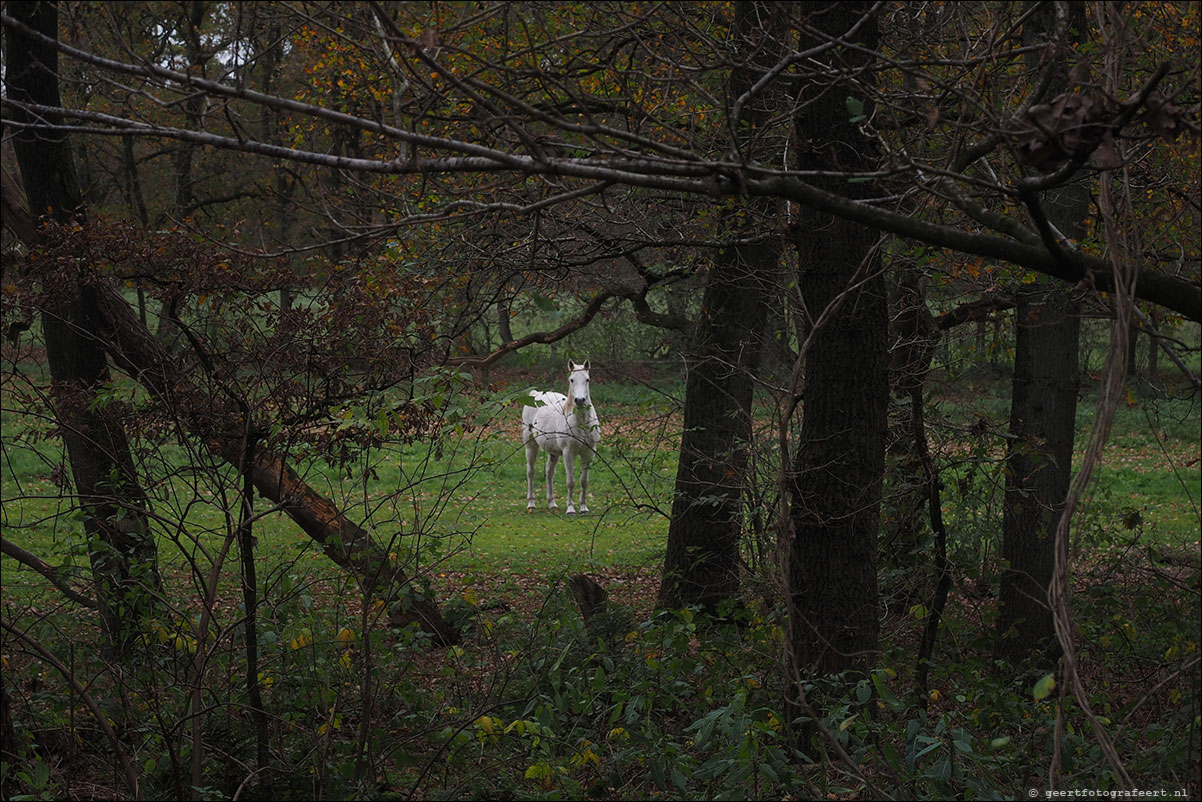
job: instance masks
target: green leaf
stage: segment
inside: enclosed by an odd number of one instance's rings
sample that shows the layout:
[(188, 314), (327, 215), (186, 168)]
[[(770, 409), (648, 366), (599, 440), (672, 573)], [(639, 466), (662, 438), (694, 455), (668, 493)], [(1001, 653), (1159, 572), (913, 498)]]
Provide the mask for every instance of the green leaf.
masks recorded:
[(933, 739), (928, 736), (922, 736), (916, 741), (927, 744), (926, 746), (916, 752), (913, 757), (913, 762), (917, 763), (920, 758), (942, 746), (942, 742), (936, 739)]
[(951, 778), (951, 763), (947, 758), (943, 758), (936, 762), (932, 769), (932, 774), (937, 782), (944, 785), (948, 784)]
[(1033, 696), (1036, 701), (1044, 700), (1055, 687), (1055, 680), (1053, 674), (1048, 673), (1035, 684), (1033, 691)]
[(667, 790), (664, 761), (662, 757), (658, 757), (652, 760), (651, 769), (653, 779), (661, 790)]
[(536, 291), (532, 291), (531, 296), (536, 306), (543, 311), (548, 312), (552, 312), (557, 311), (557, 307), (554, 301), (541, 293)]
[(713, 732), (719, 718), (727, 711), (724, 707), (716, 710), (711, 711), (704, 716), (689, 727), (686, 731), (696, 730), (696, 734), (694, 737), (694, 745), (696, 749), (702, 749), (709, 739)]
[(881, 750), (888, 764), (895, 773), (901, 773), (902, 767), (900, 756), (896, 748), (886, 742), (881, 744)]
[(863, 102), (852, 96), (848, 96), (845, 101), (850, 117), (850, 122), (855, 123), (859, 122), (865, 119), (864, 106)]
[(882, 677), (882, 672), (874, 672), (871, 678), (879, 696), (884, 701), (893, 709), (897, 709), (902, 706), (900, 700), (895, 696)]

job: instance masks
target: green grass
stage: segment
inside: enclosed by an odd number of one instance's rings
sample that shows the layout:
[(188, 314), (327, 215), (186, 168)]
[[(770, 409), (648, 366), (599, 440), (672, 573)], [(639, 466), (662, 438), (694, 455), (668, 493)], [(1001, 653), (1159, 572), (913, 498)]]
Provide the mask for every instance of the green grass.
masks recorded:
[[(518, 428), (519, 407), (515, 405), (431, 444), (389, 445), (370, 453), (343, 473), (318, 462), (298, 466), (313, 487), (335, 498), (353, 521), (370, 528), (387, 547), (419, 548), (421, 564), (437, 572), (464, 572), (549, 577), (610, 566), (655, 565), (663, 551), (675, 468), (678, 419), (668, 414), (677, 406), (673, 397), (650, 385), (600, 385), (603, 442), (590, 479), (590, 515), (566, 516), (562, 464), (555, 476), (559, 512), (547, 511), (542, 488), (543, 454), (537, 466), (536, 511), (527, 514), (525, 464)], [(1198, 460), (1198, 403), (1190, 399), (1143, 399), (1120, 407), (1094, 492), (1092, 511), (1106, 531), (1129, 537), (1118, 522), (1138, 510), (1142, 537), (1175, 544), (1195, 542), (1201, 472)], [(80, 528), (51, 473), (63, 456), (44, 419), (7, 410), (3, 420), (4, 458), (0, 470), (4, 491), (2, 524), (7, 537), (52, 562), (86, 563)], [(234, 505), (234, 476), (225, 468), (193, 473), (179, 470), (189, 461), (181, 448), (169, 445), (141, 449), (163, 540), (161, 555), (166, 567), (184, 567), (183, 553), (201, 544), (211, 550), (228, 531), (227, 509)], [(262, 552), (286, 569), (302, 559), (320, 564), (324, 560), (292, 522), (276, 511), (255, 523)], [(995, 432), (1005, 429), (1006, 385), (998, 381), (940, 401), (938, 415), (953, 422), (989, 415)], [(1078, 410), (1078, 452), (1084, 446), (1093, 414), (1093, 393), (1085, 393)], [(259, 499), (260, 512), (271, 505)]]
[(443, 450), (442, 459), (435, 459), (424, 446), (387, 452), (377, 461), (366, 507), (360, 498), (361, 517), (379, 531), (421, 532), (437, 541), (440, 568), (461, 571), (486, 571), (546, 575), (582, 570), (591, 565), (638, 565), (657, 557), (666, 534), (666, 519), (652, 507), (667, 492), (674, 475), (674, 455), (623, 440), (605, 442), (590, 471), (589, 515), (566, 516), (566, 499), (562, 461), (555, 474), (555, 491), (559, 511), (547, 510), (542, 481), (545, 459), (540, 453), (537, 467), (535, 512), (527, 512), (525, 455), (520, 441), (492, 433), (480, 439), (465, 439)]
[[(1199, 499), (1202, 494), (1202, 466), (1199, 462), (1202, 418), (1197, 395), (1185, 394), (1166, 397), (1146, 397), (1133, 391), (1117, 409), (1101, 463), (1095, 470), (1089, 509), (1094, 528), (1106, 531), (1089, 539), (1096, 544), (1114, 538), (1123, 543), (1135, 536), (1166, 544), (1179, 545), (1198, 542)], [(1004, 381), (967, 380), (944, 391), (937, 405), (938, 413), (927, 418), (966, 428), (981, 417), (991, 422), (988, 433), (969, 441), (999, 458), (1003, 452), (1002, 436), (1008, 424), (1009, 384)], [(1092, 429), (1097, 403), (1097, 386), (1089, 386), (1078, 398), (1074, 467), (1078, 469)], [(1133, 511), (1139, 512), (1142, 525), (1130, 531), (1122, 521)], [(1001, 482), (996, 466), (993, 481)]]
[[(419, 566), (434, 573), (465, 572), (547, 577), (613, 566), (641, 566), (658, 561), (668, 529), (664, 513), (675, 471), (674, 442), (661, 416), (657, 428), (631, 433), (617, 423), (633, 414), (652, 416), (655, 393), (629, 386), (618, 393), (628, 404), (612, 403), (601, 411), (616, 420), (603, 419), (603, 445), (591, 469), (589, 515), (567, 516), (562, 462), (554, 476), (559, 512), (547, 511), (542, 482), (546, 456), (539, 454), (536, 485), (537, 507), (531, 514), (526, 511), (525, 455), (519, 437), (520, 406), (505, 407), (498, 417), (446, 434), (433, 444), (384, 445), (339, 471), (319, 461), (292, 461), (309, 485), (334, 499), (352, 520), (370, 530), (389, 551), (416, 550)], [(236, 517), (236, 478), (228, 467), (189, 470), (194, 461), (177, 445), (150, 445), (135, 440), (134, 446), (155, 513), (164, 573), (181, 575), (188, 563), (184, 554), (216, 553)], [(4, 488), (3, 524), (6, 538), (54, 563), (88, 564), (80, 522), (70, 511), (71, 501), (49, 477), (63, 455), (52, 439), (29, 445), (18, 442), (36, 420), (14, 413), (4, 417), (5, 458), (0, 473)], [(257, 499), (256, 510), (266, 515), (255, 523), (260, 555), (268, 556), (267, 576), (296, 570), (298, 563), (324, 577), (336, 573), (308, 537), (264, 499)], [(40, 591), (44, 581), (5, 558), (6, 589)], [(232, 589), (236, 572), (231, 563), (226, 584)], [(14, 571), (28, 575), (11, 582)]]

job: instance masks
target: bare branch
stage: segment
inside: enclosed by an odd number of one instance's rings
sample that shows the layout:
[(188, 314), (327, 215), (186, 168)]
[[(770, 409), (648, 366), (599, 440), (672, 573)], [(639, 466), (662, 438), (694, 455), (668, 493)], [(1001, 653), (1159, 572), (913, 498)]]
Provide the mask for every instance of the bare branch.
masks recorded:
[(0, 552), (13, 558), (41, 574), (65, 595), (68, 599), (91, 609), (99, 609), (97, 602), (92, 598), (82, 595), (71, 587), (67, 578), (63, 576), (60, 570), (0, 535)]

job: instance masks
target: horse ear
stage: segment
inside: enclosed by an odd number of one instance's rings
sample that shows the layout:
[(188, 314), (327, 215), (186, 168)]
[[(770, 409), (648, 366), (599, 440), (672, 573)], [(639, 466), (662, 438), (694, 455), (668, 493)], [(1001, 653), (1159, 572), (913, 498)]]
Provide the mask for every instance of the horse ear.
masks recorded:
[(585, 370), (590, 370), (590, 360), (586, 360), (583, 366)]
[(569, 357), (568, 368), (568, 373), (570, 374), (574, 371), (575, 367), (571, 359)]

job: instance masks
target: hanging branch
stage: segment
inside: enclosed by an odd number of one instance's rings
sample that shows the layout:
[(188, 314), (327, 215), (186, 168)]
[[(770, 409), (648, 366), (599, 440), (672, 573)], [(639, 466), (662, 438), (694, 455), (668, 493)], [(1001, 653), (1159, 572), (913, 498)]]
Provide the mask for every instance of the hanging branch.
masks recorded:
[[(28, 123), (5, 122), (50, 131), (164, 137), (344, 170), (399, 175), (474, 173), (541, 175), (656, 189), (687, 195), (722, 196), (743, 194), (787, 199), (833, 215), (920, 242), (1009, 263), (1075, 284), (1082, 282), (1102, 292), (1115, 292), (1116, 276), (1109, 259), (1051, 249), (1018, 220), (1008, 220), (997, 232), (979, 233), (889, 210), (871, 200), (860, 200), (820, 189), (808, 180), (836, 175), (848, 179), (848, 173), (786, 171), (732, 158), (708, 158), (691, 151), (668, 147), (635, 133), (593, 124), (581, 125), (548, 114), (495, 86), (450, 75), (445, 66), (423, 53), (419, 42), (392, 36), (413, 49), (418, 59), (474, 98), (485, 90), (532, 124), (541, 123), (566, 134), (604, 137), (598, 155), (579, 157), (560, 155), (560, 148), (545, 148), (523, 128), (521, 139), (530, 145), (530, 152), (517, 152), (445, 136), (422, 134), (369, 119), (148, 64), (131, 64), (104, 58), (43, 36), (7, 15), (0, 15), (3, 25), (105, 72), (137, 76), (178, 91), (201, 92), (215, 98), (248, 102), (385, 137), (408, 148), (408, 159), (362, 159), (293, 149), (254, 140), (157, 125), (84, 110), (21, 104), (6, 96), (3, 104), (44, 118)], [(1135, 290), (1136, 297), (1175, 311), (1194, 321), (1202, 321), (1202, 288), (1195, 282), (1149, 270), (1143, 272)], [(1178, 115), (1162, 103), (1153, 110), (1154, 88), (1164, 73), (1163, 65), (1131, 98), (1119, 105), (1117, 116), (1101, 121), (1111, 127), (1141, 120), (1161, 136), (1172, 135)], [(1021, 186), (1033, 192), (1065, 172), (1060, 170)], [(53, 124), (45, 115), (57, 115), (83, 121), (86, 125)], [(443, 155), (417, 159), (418, 150)], [(512, 125), (512, 113), (496, 118)], [(1142, 108), (1149, 112), (1142, 117), (1134, 117)]]

